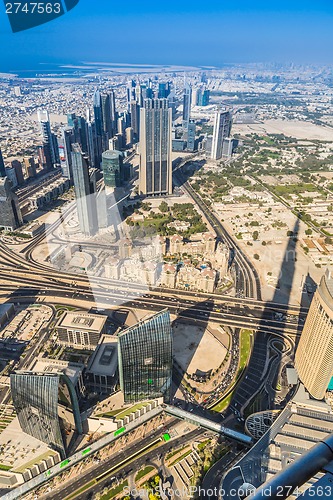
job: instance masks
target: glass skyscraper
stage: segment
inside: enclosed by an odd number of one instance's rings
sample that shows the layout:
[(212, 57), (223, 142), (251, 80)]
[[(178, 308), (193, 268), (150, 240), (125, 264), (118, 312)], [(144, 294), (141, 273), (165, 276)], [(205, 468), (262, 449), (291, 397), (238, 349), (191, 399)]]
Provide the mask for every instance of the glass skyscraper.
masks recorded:
[(51, 130), (48, 112), (45, 110), (39, 110), (37, 112), (43, 138), (43, 146), (45, 161), (44, 167), (48, 169), (52, 169), (55, 165), (60, 163), (59, 156), (58, 148), (58, 144), (56, 136), (51, 132)]
[(98, 231), (97, 206), (96, 201), (95, 184), (92, 178), (88, 163), (88, 158), (84, 156), (80, 147), (78, 144), (72, 144), (72, 150), (71, 157), (73, 177), (78, 219), (82, 235), (91, 236), (97, 233)]
[(172, 374), (172, 332), (169, 312), (165, 310), (140, 323), (127, 329), (119, 334), (118, 345), (118, 352), (120, 383), (124, 396), (125, 402), (134, 402), (163, 396), (169, 400)]
[(5, 165), (4, 162), (1, 150), (0, 148), (0, 177), (5, 177), (6, 175)]
[(68, 432), (66, 423), (63, 419), (59, 417), (59, 401), (73, 411), (74, 415), (76, 431), (80, 434), (82, 433), (82, 425), (77, 397), (74, 387), (69, 379), (66, 375), (58, 373), (40, 373), (19, 371), (10, 375), (11, 391), (13, 402), (19, 421), (22, 430), (26, 433), (45, 443), (49, 447), (59, 452), (62, 457), (66, 457), (66, 436)]
[(102, 155), (102, 168), (104, 179), (105, 186), (110, 187), (118, 187), (122, 185), (123, 181), (123, 157), (121, 152), (114, 150), (105, 151)]
[(140, 164), (139, 187), (140, 193), (144, 195), (153, 196), (172, 194), (172, 170), (171, 147), (172, 110), (168, 106), (168, 99), (145, 99), (144, 106), (140, 111)]

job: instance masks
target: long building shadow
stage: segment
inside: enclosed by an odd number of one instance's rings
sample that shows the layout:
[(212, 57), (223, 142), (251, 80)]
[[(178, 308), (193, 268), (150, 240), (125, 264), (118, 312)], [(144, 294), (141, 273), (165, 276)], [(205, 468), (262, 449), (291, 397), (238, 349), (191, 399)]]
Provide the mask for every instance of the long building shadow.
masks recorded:
[[(294, 353), (294, 344), (278, 342), (278, 336), (264, 333), (267, 328), (264, 323), (269, 319), (277, 321), (281, 329), (286, 327), (289, 321), (288, 314), (283, 314), (272, 316), (272, 312), (267, 306), (263, 312), (261, 320), (257, 329), (252, 335), (252, 353), (247, 367), (232, 397), (231, 402), (224, 416), (231, 423), (236, 420), (236, 426), (243, 426), (245, 418), (250, 414), (268, 409), (279, 409), (285, 402), (290, 391), (287, 381), (283, 364), (292, 361)], [(299, 229), (299, 220), (297, 219), (287, 245), (280, 268), (279, 279), (272, 299), (272, 303), (281, 303), (283, 297), (283, 303), (289, 304), (294, 279), (295, 269), (297, 236)]]
[[(211, 335), (207, 330), (210, 314), (214, 308), (214, 304), (213, 300), (205, 300), (186, 307), (181, 306), (179, 302), (175, 302), (174, 310), (169, 312), (177, 314), (177, 318), (172, 324), (174, 339), (173, 380), (171, 396), (171, 401), (174, 405), (193, 410), (201, 408), (198, 400), (202, 399), (205, 383), (212, 375), (212, 370), (208, 368), (207, 370), (195, 370), (192, 363), (198, 349), (202, 349), (201, 343), (204, 335)], [(202, 391), (198, 388), (202, 385)]]
[[(290, 345), (286, 340), (290, 350), (283, 347), (283, 338), (267, 333), (267, 327), (266, 320), (276, 320), (281, 328), (286, 327), (289, 321), (288, 314), (281, 314), (277, 317), (271, 310), (269, 306), (265, 306), (257, 331), (253, 332), (251, 356), (247, 367), (243, 373), (232, 395), (231, 401), (226, 411), (219, 416), (228, 427), (234, 427), (239, 430), (244, 431), (245, 418), (253, 413), (269, 409), (282, 409), (293, 394), (294, 390), (289, 387), (286, 378), (286, 366), (293, 366), (294, 344)], [(282, 303), (289, 303), (295, 272), (297, 234), (299, 229), (299, 220), (297, 219), (283, 256), (280, 272), (280, 277), (275, 290), (272, 302), (280, 302), (282, 292), (285, 299)], [(230, 456), (230, 461), (227, 470), (238, 460), (237, 455), (240, 450), (234, 447), (225, 457), (217, 462), (204, 478), (201, 485), (202, 491), (200, 498), (206, 500), (217, 500), (221, 479), (226, 470), (225, 458)], [(206, 494), (205, 491), (213, 491), (213, 494)], [(303, 323), (299, 323), (299, 334)]]

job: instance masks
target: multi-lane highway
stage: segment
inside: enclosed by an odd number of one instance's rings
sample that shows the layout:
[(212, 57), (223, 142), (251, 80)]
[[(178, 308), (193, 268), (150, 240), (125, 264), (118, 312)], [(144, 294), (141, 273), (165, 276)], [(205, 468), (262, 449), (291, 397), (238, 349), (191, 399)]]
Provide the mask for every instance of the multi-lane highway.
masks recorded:
[(195, 202), (198, 206), (208, 221), (214, 229), (218, 237), (229, 246), (231, 255), (230, 258), (235, 267), (236, 275), (236, 288), (237, 294), (241, 297), (252, 297), (261, 300), (261, 294), (260, 279), (257, 271), (247, 256), (243, 252), (235, 240), (226, 230), (221, 222), (216, 216), (210, 207), (208, 207), (201, 197), (196, 193), (188, 182), (182, 171), (182, 167), (179, 166), (173, 173), (175, 179)]
[[(53, 295), (59, 297), (84, 300), (92, 300), (110, 307), (122, 305), (135, 308), (156, 310), (167, 307), (173, 312), (184, 316), (195, 317), (197, 312), (201, 319), (209, 318), (210, 320), (225, 321), (229, 326), (250, 327), (257, 327), (259, 318), (263, 327), (281, 328), (281, 317), (277, 319), (277, 314), (288, 316), (288, 326), (292, 332), (299, 322), (299, 314), (302, 323), (307, 312), (307, 308), (301, 308), (295, 305), (277, 304), (263, 301), (253, 298), (242, 298), (219, 294), (195, 293), (190, 291), (155, 288), (142, 289), (141, 285), (103, 278), (89, 278), (84, 275), (78, 275), (61, 272), (38, 263), (27, 261), (24, 256), (18, 255), (0, 243), (0, 279), (3, 293), (7, 292), (19, 296)], [(28, 244), (29, 252), (32, 244)]]

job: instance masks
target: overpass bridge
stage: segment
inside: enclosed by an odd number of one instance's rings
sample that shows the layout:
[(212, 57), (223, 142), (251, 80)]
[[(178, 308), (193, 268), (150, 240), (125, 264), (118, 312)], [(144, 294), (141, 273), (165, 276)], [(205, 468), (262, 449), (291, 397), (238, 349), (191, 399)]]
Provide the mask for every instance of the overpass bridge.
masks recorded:
[(245, 445), (250, 446), (254, 443), (251, 437), (247, 435), (229, 428), (219, 423), (214, 422), (207, 418), (196, 415), (191, 412), (186, 411), (169, 405), (161, 405), (164, 409), (165, 413), (176, 417), (184, 420), (190, 423), (201, 427), (225, 436), (231, 439), (239, 442)]

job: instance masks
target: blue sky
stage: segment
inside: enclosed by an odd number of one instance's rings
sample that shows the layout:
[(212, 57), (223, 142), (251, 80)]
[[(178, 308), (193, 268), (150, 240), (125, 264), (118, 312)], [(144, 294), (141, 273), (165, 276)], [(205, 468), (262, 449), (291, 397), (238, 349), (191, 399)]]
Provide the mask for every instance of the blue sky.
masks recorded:
[(79, 4), (70, 12), (58, 19), (39, 27), (19, 33), (12, 34), (3, 7), (0, 13), (0, 45), (2, 49), (0, 59), (0, 72), (18, 69), (34, 69), (38, 63), (93, 61), (132, 63), (219, 65), (235, 62), (258, 62), (333, 63), (333, 1), (283, 0), (274, 2), (254, 0), (223, 1), (207, 0), (151, 2), (134, 0), (117, 1), (107, 0), (80, 0)]

